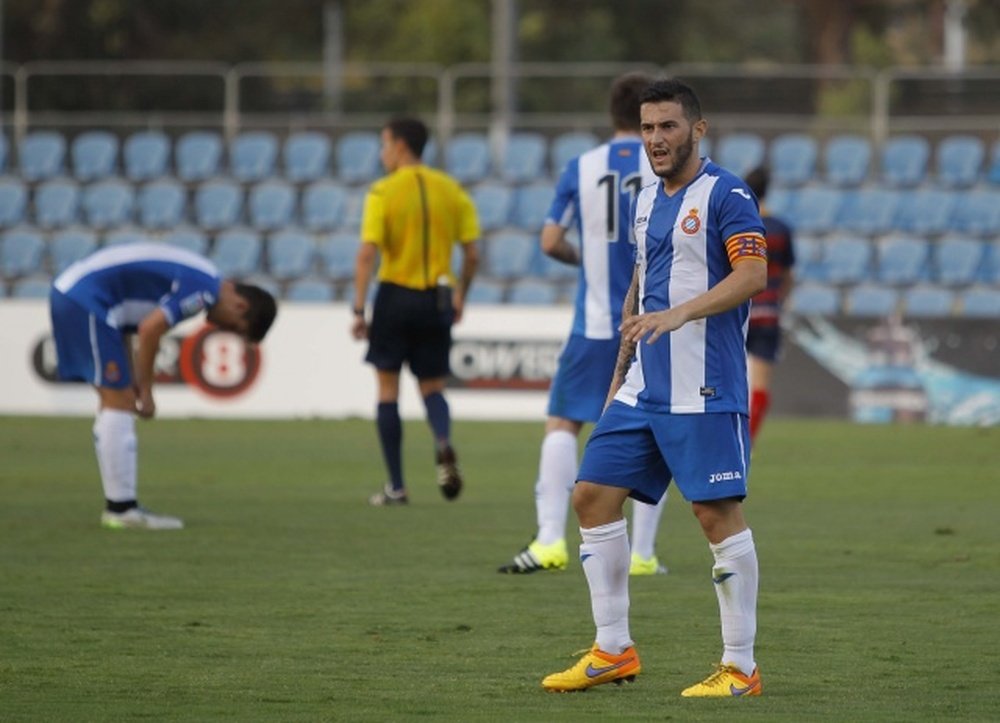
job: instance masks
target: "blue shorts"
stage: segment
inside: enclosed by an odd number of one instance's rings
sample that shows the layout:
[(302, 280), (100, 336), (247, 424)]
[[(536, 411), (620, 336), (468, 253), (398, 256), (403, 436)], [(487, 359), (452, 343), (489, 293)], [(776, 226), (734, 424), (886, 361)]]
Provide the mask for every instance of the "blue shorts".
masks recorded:
[(774, 325), (750, 325), (747, 336), (746, 347), (749, 354), (773, 363), (779, 359), (781, 348), (781, 331), (780, 326)]
[(742, 499), (746, 496), (750, 457), (749, 429), (746, 416), (736, 413), (676, 414), (649, 412), (614, 401), (599, 420), (586, 444), (577, 480), (629, 489), (631, 498), (653, 504), (657, 503), (673, 479), (686, 501), (697, 502), (731, 498)]
[(131, 383), (129, 358), (122, 332), (97, 319), (93, 314), (62, 293), (53, 288), (50, 294), (50, 311), (57, 358), (59, 378), (66, 381), (77, 380), (87, 382), (95, 386), (122, 389), (129, 387)]
[(575, 334), (570, 336), (559, 357), (558, 368), (550, 388), (548, 410), (548, 415), (580, 422), (595, 422), (600, 418), (609, 391), (620, 344), (619, 339), (589, 339), (581, 335)]

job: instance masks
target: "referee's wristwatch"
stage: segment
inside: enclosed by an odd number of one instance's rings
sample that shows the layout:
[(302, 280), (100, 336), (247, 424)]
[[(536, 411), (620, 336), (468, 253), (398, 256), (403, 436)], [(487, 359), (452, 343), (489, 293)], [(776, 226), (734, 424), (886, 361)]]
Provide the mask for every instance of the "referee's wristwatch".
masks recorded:
[(365, 308), (363, 307), (354, 307), (353, 312), (355, 316), (364, 317), (365, 315)]

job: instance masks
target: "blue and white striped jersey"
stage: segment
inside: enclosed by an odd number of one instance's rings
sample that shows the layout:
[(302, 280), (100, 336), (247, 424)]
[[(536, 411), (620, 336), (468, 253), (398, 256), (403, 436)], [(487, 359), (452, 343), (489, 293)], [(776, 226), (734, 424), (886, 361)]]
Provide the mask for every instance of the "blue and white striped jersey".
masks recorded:
[(133, 332), (144, 317), (158, 307), (162, 309), (171, 326), (215, 304), (217, 300), (221, 281), (218, 270), (210, 261), (188, 250), (154, 243), (137, 243), (105, 248), (69, 266), (54, 280), (54, 287), (105, 323), (124, 332)]
[[(639, 279), (640, 313), (660, 311), (683, 303), (715, 286), (730, 273), (735, 262), (759, 263), (766, 259), (764, 228), (754, 196), (740, 178), (704, 158), (700, 172), (688, 186), (669, 197), (659, 182), (643, 188), (636, 201), (634, 228)], [(691, 322), (649, 344), (644, 341), (637, 344), (636, 356), (615, 399), (646, 410), (675, 413), (748, 413), (748, 390), (745, 343), (750, 301), (728, 311)]]
[(631, 207), (641, 188), (655, 180), (640, 138), (618, 138), (585, 153), (568, 163), (560, 178), (547, 220), (568, 229), (575, 226), (580, 240), (581, 266), (575, 304), (575, 313), (571, 333), (593, 339), (618, 338), (622, 304), (630, 284), (635, 262), (634, 239), (632, 234)]

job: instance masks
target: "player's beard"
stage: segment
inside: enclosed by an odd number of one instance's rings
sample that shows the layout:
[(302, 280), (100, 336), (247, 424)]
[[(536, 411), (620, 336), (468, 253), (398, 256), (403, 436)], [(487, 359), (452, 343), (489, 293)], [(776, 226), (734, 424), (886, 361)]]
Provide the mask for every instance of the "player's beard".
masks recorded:
[(667, 181), (672, 181), (678, 177), (686, 166), (693, 153), (694, 149), (693, 128), (692, 128), (686, 141), (672, 149), (671, 152), (674, 162), (669, 168), (662, 171), (656, 172), (656, 175)]

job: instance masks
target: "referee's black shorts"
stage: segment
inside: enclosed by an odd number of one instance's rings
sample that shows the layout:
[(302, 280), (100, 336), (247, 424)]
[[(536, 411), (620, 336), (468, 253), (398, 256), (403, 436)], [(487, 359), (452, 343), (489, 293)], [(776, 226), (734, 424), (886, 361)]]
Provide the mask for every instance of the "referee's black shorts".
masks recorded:
[(449, 294), (443, 300), (437, 289), (416, 290), (389, 283), (381, 283), (376, 294), (369, 333), (369, 346), (365, 360), (381, 371), (400, 371), (404, 362), (408, 363), (411, 372), (419, 379), (430, 379), (444, 377), (450, 373), (449, 358), (451, 343), (451, 328), (454, 318)]

